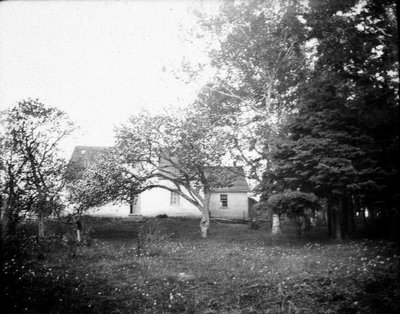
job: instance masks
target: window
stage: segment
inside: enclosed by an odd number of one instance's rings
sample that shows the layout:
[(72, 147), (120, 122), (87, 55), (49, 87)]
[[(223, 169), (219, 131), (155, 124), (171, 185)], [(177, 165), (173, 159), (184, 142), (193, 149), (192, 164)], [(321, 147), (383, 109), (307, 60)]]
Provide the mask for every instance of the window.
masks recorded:
[(170, 200), (170, 204), (173, 205), (179, 205), (180, 203), (180, 195), (176, 192), (171, 192)]
[(228, 207), (228, 195), (226, 194), (220, 194), (220, 199), (221, 207)]

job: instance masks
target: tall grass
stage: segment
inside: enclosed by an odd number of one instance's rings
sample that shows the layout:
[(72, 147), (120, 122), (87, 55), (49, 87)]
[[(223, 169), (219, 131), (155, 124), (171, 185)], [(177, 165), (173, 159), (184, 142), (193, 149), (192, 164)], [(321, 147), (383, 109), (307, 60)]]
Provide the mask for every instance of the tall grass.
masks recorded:
[[(73, 258), (62, 247), (54, 248), (40, 262), (33, 258), (24, 260), (10, 259), (4, 266), (3, 271), (6, 281), (2, 292), (11, 306), (4, 310), (9, 313), (27, 312), (34, 313), (272, 313), (395, 313), (399, 311), (400, 287), (396, 280), (398, 256), (392, 243), (362, 240), (337, 243), (324, 238), (318, 240), (317, 233), (301, 239), (295, 238), (288, 225), (285, 234), (273, 238), (264, 227), (254, 230), (245, 225), (213, 222), (210, 239), (200, 239), (197, 219), (163, 219), (152, 219), (143, 224), (121, 220), (86, 220), (86, 227), (93, 230), (94, 241), (91, 246), (81, 246)], [(138, 253), (138, 247), (142, 242), (142, 246)]]

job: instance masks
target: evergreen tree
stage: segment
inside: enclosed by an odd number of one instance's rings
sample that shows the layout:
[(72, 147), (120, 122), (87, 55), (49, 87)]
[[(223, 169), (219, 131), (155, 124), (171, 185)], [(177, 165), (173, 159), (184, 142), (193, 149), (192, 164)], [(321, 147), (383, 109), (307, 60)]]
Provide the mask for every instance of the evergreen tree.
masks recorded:
[(345, 215), (354, 215), (354, 210), (350, 214), (344, 211), (344, 205), (353, 195), (370, 190), (374, 191), (379, 189), (379, 180), (384, 172), (375, 159), (365, 157), (377, 155), (373, 140), (361, 127), (355, 110), (348, 108), (338, 94), (335, 84), (330, 80), (328, 81), (318, 81), (307, 85), (303, 93), (299, 110), (289, 121), (284, 130), (288, 135), (288, 139), (277, 147), (274, 157), (276, 166), (272, 176), (273, 181), (282, 188), (297, 189), (306, 192), (313, 192), (319, 196), (328, 200), (330, 210), (329, 214), (336, 218), (336, 235), (339, 239), (342, 235), (342, 226)]
[(310, 191), (328, 199), (330, 218), (330, 229), (335, 228), (337, 237), (341, 237), (343, 230), (351, 231), (353, 224), (354, 207), (367, 206), (370, 210), (391, 217), (397, 212), (399, 196), (396, 187), (398, 180), (399, 135), (397, 125), (399, 116), (398, 105), (398, 39), (394, 1), (327, 1), (311, 1), (309, 9), (303, 12), (302, 18), (309, 31), (307, 40), (314, 43), (314, 52), (312, 57), (314, 72), (299, 90), (300, 99), (298, 112), (294, 114), (284, 128), (288, 138), (287, 142), (280, 143), (273, 157), (277, 166), (274, 172), (265, 175), (264, 181), (274, 184), (277, 189), (299, 188), (303, 191)]

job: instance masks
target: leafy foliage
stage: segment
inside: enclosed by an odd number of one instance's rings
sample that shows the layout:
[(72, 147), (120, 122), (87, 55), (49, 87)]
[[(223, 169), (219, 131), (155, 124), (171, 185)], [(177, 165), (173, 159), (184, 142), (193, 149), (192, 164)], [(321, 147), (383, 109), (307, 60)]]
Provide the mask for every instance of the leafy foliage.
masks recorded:
[(351, 217), (362, 205), (377, 210), (382, 214), (391, 216), (396, 215), (399, 197), (394, 187), (399, 175), (397, 160), (399, 155), (398, 131), (395, 120), (399, 118), (398, 101), (398, 48), (396, 43), (397, 33), (394, 2), (389, 0), (378, 3), (374, 1), (323, 2), (311, 1), (308, 9), (303, 11), (300, 16), (306, 29), (306, 43), (313, 44), (310, 62), (311, 71), (308, 78), (298, 89), (299, 96), (298, 109), (291, 114), (280, 130), (288, 136), (276, 144), (272, 155), (274, 167), (265, 173), (263, 186), (266, 194), (270, 195), (273, 190), (280, 192), (288, 188), (311, 192), (328, 199), (330, 205), (336, 208), (338, 220), (336, 226), (346, 225), (343, 217)]
[(110, 148), (105, 151), (99, 152), (96, 156), (94, 161), (87, 165), (83, 165), (81, 161), (71, 161), (68, 166), (68, 169), (64, 177), (67, 183), (66, 187), (68, 192), (67, 199), (70, 204), (74, 207), (76, 214), (81, 215), (91, 208), (95, 208), (111, 202), (120, 201), (131, 201), (132, 196), (136, 195), (139, 188), (139, 183), (131, 178), (128, 173), (120, 162), (119, 158), (116, 154), (114, 148)]
[(209, 17), (199, 14), (203, 31), (213, 37), (215, 43), (209, 51), (212, 66), (216, 73), (215, 78), (200, 91), (198, 105), (211, 120), (225, 126), (230, 135), (229, 148), (232, 157), (246, 167), (248, 177), (259, 183), (263, 171), (272, 167), (270, 152), (275, 142), (280, 136), (276, 127), (286, 112), (291, 111), (296, 105), (298, 93), (298, 86), (306, 77), (308, 72), (305, 54), (304, 40), (307, 32), (305, 27), (297, 17), (299, 11), (303, 8), (301, 3), (296, 1), (255, 1), (223, 2), (219, 14)]
[(288, 140), (279, 144), (274, 155), (277, 165), (273, 175), (277, 181), (281, 181), (281, 185), (294, 189), (299, 188), (305, 191), (315, 191), (319, 196), (331, 198), (343, 194), (347, 191), (356, 191), (373, 184), (370, 177), (361, 175), (365, 172), (365, 166), (374, 167), (367, 161), (359, 161), (363, 156), (368, 155), (372, 157), (375, 148), (371, 145), (372, 139), (365, 134), (359, 126), (356, 113), (345, 107), (340, 99), (334, 86), (329, 82), (318, 82), (303, 93), (302, 106), (297, 114), (295, 114), (286, 127), (286, 131), (289, 135)]
[(227, 134), (224, 129), (211, 121), (194, 107), (190, 108), (170, 114), (151, 116), (146, 113), (142, 113), (138, 116), (132, 117), (129, 122), (117, 130), (117, 154), (121, 159), (121, 164), (125, 166), (131, 178), (141, 183), (142, 190), (158, 187), (177, 193), (200, 210), (203, 215), (201, 224), (204, 237), (207, 233), (209, 222), (209, 205), (210, 191), (214, 188), (230, 185), (238, 174), (233, 171), (226, 171), (220, 167), (226, 154), (226, 148)]
[[(367, 196), (365, 200), (367, 205), (372, 206), (374, 199), (398, 199), (393, 184), (398, 178), (398, 165), (399, 149), (397, 121), (399, 117), (398, 100), (398, 32), (395, 9), (395, 1), (367, 1), (358, 3), (353, 1), (336, 3), (332, 2), (321, 3), (316, 1), (311, 3), (311, 9), (305, 16), (307, 23), (311, 28), (310, 37), (318, 41), (316, 56), (316, 70), (323, 75), (315, 75), (316, 79), (322, 82), (326, 79), (331, 81), (331, 85), (344, 107), (342, 107), (343, 124), (347, 124), (347, 132), (353, 132), (349, 129), (348, 124), (352, 123), (357, 129), (350, 145), (358, 148), (361, 153), (354, 162), (355, 168), (362, 169), (359, 174), (364, 183), (360, 187)], [(391, 208), (399, 204), (387, 203), (386, 207)], [(352, 120), (345, 119), (351, 111)], [(360, 142), (360, 136), (365, 138)], [(309, 85), (313, 86), (313, 80)]]
[(6, 201), (5, 208), (6, 225), (11, 233), (15, 232), (15, 225), (21, 217), (27, 214), (34, 214), (41, 218), (49, 216), (62, 208), (61, 194), (64, 184), (62, 177), (66, 164), (59, 154), (59, 145), (61, 140), (73, 132), (74, 126), (65, 113), (53, 107), (48, 107), (37, 100), (28, 99), (22, 101), (3, 114), (4, 130), (4, 136), (2, 142), (2, 162), (1, 173), (2, 181), (1, 193), (4, 193)]
[(286, 214), (289, 218), (293, 218), (301, 216), (310, 216), (314, 212), (320, 208), (320, 204), (318, 198), (314, 194), (301, 192), (297, 191), (285, 191), (287, 192), (272, 195), (268, 200), (267, 204), (271, 211), (276, 214), (281, 215)]

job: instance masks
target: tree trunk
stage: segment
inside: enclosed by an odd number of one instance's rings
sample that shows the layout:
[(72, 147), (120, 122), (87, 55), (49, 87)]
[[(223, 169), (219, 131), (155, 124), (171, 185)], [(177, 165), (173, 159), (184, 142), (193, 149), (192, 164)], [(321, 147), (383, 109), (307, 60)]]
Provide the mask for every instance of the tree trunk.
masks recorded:
[[(0, 265), (1, 269), (3, 269), (4, 251), (5, 236), (4, 231), (4, 218), (3, 203), (3, 199), (1, 193), (0, 196)], [(1, 277), (3, 272), (1, 270), (0, 273), (0, 279)]]
[(321, 211), (322, 220), (321, 222), (323, 226), (328, 226), (329, 221), (328, 218), (328, 201), (327, 199), (323, 199), (323, 203)]
[(41, 214), (39, 217), (38, 226), (38, 239), (42, 239), (43, 238), (45, 234), (45, 229), (44, 218)]
[(368, 223), (366, 215), (366, 209), (364, 206), (361, 210), (361, 213), (360, 211), (362, 218), (363, 226), (364, 228), (368, 226)]
[(83, 240), (81, 239), (82, 233), (82, 224), (80, 220), (81, 219), (77, 220), (76, 224), (77, 226), (77, 242), (79, 243)]
[(209, 211), (207, 210), (206, 209), (203, 213), (202, 218), (200, 224), (201, 237), (203, 238), (207, 238), (208, 237), (208, 233), (210, 225), (210, 220)]
[(298, 232), (296, 232), (298, 237), (301, 237), (303, 230), (304, 220), (303, 222), (303, 217), (299, 217), (301, 216), (297, 217), (294, 220), (296, 227), (296, 231)]
[(355, 208), (354, 203), (351, 196), (351, 198), (348, 200), (348, 204), (347, 221), (348, 224), (347, 228), (350, 234), (352, 234), (356, 231), (355, 222)]
[(303, 215), (304, 223), (304, 230), (302, 231), (306, 232), (310, 232), (313, 224), (313, 218), (307, 215), (305, 215), (304, 217)]
[(40, 239), (44, 237), (45, 233), (45, 227), (44, 223), (45, 217), (47, 210), (47, 206), (46, 197), (44, 193), (43, 192), (39, 192), (38, 203), (38, 215), (39, 219), (38, 224), (38, 239), (40, 242)]
[(368, 208), (369, 217), (372, 223), (376, 218), (376, 212), (375, 208), (371, 207)]
[(341, 215), (342, 225), (342, 236), (343, 238), (347, 238), (347, 237), (350, 232), (349, 228), (348, 230), (349, 225), (348, 220), (349, 219), (348, 212), (349, 208), (348, 207), (347, 197), (342, 197), (341, 202), (340, 200), (341, 208)]
[(276, 235), (281, 234), (280, 223), (279, 215), (277, 214), (273, 214), (272, 217), (272, 229), (271, 231), (272, 235)]
[(327, 208), (327, 219), (328, 231), (328, 235), (331, 237), (333, 237), (334, 224), (335, 222), (334, 217), (334, 213), (332, 207), (331, 201), (328, 201)]
[(360, 198), (358, 195), (354, 195), (352, 196), (353, 218), (353, 232), (357, 231), (357, 219), (356, 217), (361, 214)]
[(81, 230), (79, 229), (77, 229), (77, 242), (80, 243), (81, 241)]
[(343, 233), (342, 226), (341, 222), (342, 222), (341, 204), (339, 203), (334, 207), (335, 211), (335, 236), (336, 240), (341, 241), (342, 239)]
[(7, 221), (6, 217), (7, 217), (5, 210), (6, 212), (6, 206), (3, 207), (3, 202), (1, 194), (0, 197), (0, 229), (1, 241), (5, 240)]
[(315, 217), (315, 213), (312, 217), (309, 217), (309, 230), (306, 231), (309, 231), (314, 228), (316, 228), (317, 224), (317, 218)]
[(200, 224), (200, 230), (202, 239), (203, 238), (207, 238), (208, 236), (210, 225), (210, 219), (209, 206), (210, 198), (211, 196), (209, 192), (205, 192), (205, 202), (204, 207), (202, 211), (202, 216)]

